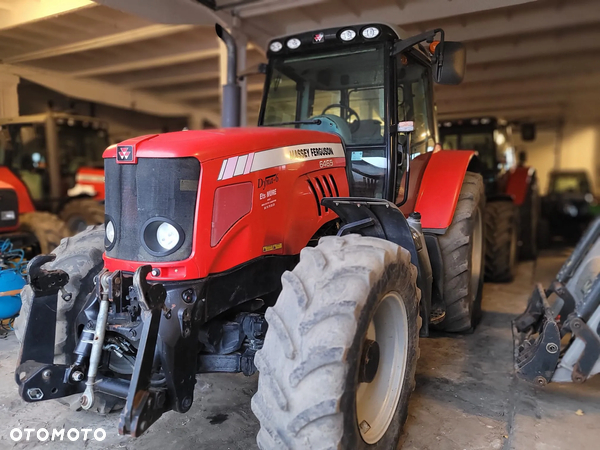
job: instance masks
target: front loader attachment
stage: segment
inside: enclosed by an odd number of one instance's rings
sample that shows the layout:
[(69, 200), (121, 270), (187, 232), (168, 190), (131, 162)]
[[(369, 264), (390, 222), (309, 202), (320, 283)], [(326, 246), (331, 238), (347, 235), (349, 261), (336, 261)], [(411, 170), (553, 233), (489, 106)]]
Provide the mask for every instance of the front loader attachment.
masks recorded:
[[(528, 381), (545, 386), (549, 381), (582, 383), (592, 376), (600, 372), (600, 219), (596, 219), (587, 231), (548, 289), (544, 290), (540, 284), (536, 285), (525, 312), (512, 321), (515, 357), (515, 369), (518, 376)], [(553, 297), (555, 301), (551, 306), (548, 300)]]

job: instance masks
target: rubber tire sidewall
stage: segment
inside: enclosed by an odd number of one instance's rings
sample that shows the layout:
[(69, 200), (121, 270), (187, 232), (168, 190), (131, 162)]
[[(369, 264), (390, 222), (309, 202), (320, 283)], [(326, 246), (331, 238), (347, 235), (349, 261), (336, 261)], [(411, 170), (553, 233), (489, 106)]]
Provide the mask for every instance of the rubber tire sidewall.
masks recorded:
[[(519, 236), (519, 217), (517, 208), (512, 201), (504, 200), (486, 202), (486, 209), (484, 215), (484, 234), (486, 242), (485, 247), (485, 281), (496, 282), (509, 282), (513, 280), (516, 272), (517, 262), (519, 250), (518, 244)], [(501, 224), (496, 214), (488, 221), (488, 215), (492, 209), (500, 208), (502, 205), (509, 206), (512, 210), (512, 220), (509, 220), (508, 230), (507, 231), (510, 235), (509, 246), (515, 245), (515, 254), (511, 256), (510, 247), (506, 255), (501, 252), (502, 259), (498, 258), (496, 252), (496, 245), (489, 245), (490, 237), (491, 233), (496, 240), (502, 237), (498, 228)], [(514, 259), (510, 257), (514, 255)]]
[[(70, 365), (73, 351), (77, 340), (75, 324), (76, 318), (86, 305), (88, 296), (93, 290), (94, 286), (93, 279), (102, 268), (103, 264), (102, 256), (103, 252), (104, 226), (89, 227), (79, 234), (64, 241), (54, 251), (56, 259), (43, 265), (46, 270), (63, 269), (69, 274), (69, 281), (65, 287), (66, 291), (73, 294), (73, 299), (66, 303), (59, 292), (58, 297), (57, 325), (66, 322), (67, 328), (64, 332), (65, 341), (55, 342), (55, 357), (64, 355), (65, 361), (59, 361)], [(25, 328), (25, 323), (28, 318), (33, 296), (32, 288), (27, 284), (23, 289), (22, 296), (24, 310), (15, 321), (15, 327), (17, 331), (17, 337), (20, 341), (23, 335), (19, 330)], [(97, 250), (95, 262), (83, 276), (75, 271), (80, 271), (85, 265), (80, 262), (90, 260), (89, 255), (84, 255), (84, 250), (90, 248)], [(94, 244), (88, 247), (86, 243), (90, 234)], [(64, 265), (71, 264), (71, 270)], [(59, 336), (62, 331), (58, 330)]]
[(401, 269), (400, 265), (396, 264), (388, 267), (382, 278), (371, 290), (369, 297), (357, 323), (357, 333), (348, 354), (347, 360), (351, 361), (341, 401), (341, 411), (345, 411), (343, 424), (344, 430), (341, 443), (343, 449), (374, 449), (389, 450), (397, 447), (408, 413), (409, 398), (415, 387), (415, 376), (417, 361), (419, 354), (419, 332), (421, 321), (418, 308), (419, 304), (412, 299), (407, 299), (399, 293), (404, 305), (407, 314), (408, 328), (408, 349), (403, 384), (397, 407), (391, 422), (383, 437), (376, 444), (368, 444), (362, 439), (358, 424), (356, 409), (356, 391), (358, 387), (358, 367), (360, 363), (364, 343), (369, 325), (383, 298), (388, 292), (397, 292), (392, 288), (394, 284), (394, 277), (398, 276)]
[[(527, 187), (526, 195), (523, 204), (519, 206), (520, 225), (519, 238), (521, 245), (519, 248), (519, 260), (536, 260), (538, 253), (538, 224), (540, 220), (541, 214), (540, 210), (541, 206), (539, 196), (530, 182)], [(538, 181), (531, 181), (536, 183)]]
[(85, 222), (86, 226), (99, 225), (104, 223), (105, 209), (103, 205), (98, 201), (91, 198), (76, 198), (65, 204), (59, 214), (61, 219), (64, 221), (73, 234), (83, 231), (74, 228), (74, 222), (79, 221)]
[(19, 219), (20, 223), (19, 227), (20, 231), (27, 232), (33, 234), (38, 242), (39, 248), (41, 254), (48, 254), (58, 247), (63, 239), (72, 235), (66, 224), (57, 216), (51, 213), (34, 211), (22, 214)]
[[(446, 306), (446, 318), (440, 323), (435, 325), (435, 328), (444, 331), (461, 333), (473, 331), (481, 317), (481, 306), (485, 267), (485, 223), (483, 215), (486, 201), (483, 180), (480, 174), (467, 172), (465, 178), (451, 224), (444, 235), (439, 237), (444, 267), (444, 302)], [(474, 213), (469, 217), (466, 230), (459, 228), (465, 220), (459, 214), (460, 219), (456, 222), (457, 214), (461, 213), (459, 209), (462, 193), (468, 177), (476, 179), (477, 191), (478, 198), (473, 209), (471, 209)], [(481, 220), (481, 259), (480, 274), (476, 292), (473, 292), (471, 281), (473, 246), (473, 232), (477, 220)], [(465, 275), (464, 271), (454, 275), (453, 271), (467, 259), (467, 295), (449, 303), (448, 296), (455, 294), (456, 289), (460, 290), (465, 285), (451, 286), (457, 284), (456, 279)], [(460, 243), (465, 236), (469, 238), (466, 256), (452, 254), (465, 245)], [(453, 326), (457, 322), (465, 321), (467, 319), (469, 325)], [(448, 314), (449, 310), (454, 312), (462, 310), (461, 314)], [(464, 306), (465, 298), (467, 303), (466, 312)], [(456, 256), (462, 258), (457, 260)]]

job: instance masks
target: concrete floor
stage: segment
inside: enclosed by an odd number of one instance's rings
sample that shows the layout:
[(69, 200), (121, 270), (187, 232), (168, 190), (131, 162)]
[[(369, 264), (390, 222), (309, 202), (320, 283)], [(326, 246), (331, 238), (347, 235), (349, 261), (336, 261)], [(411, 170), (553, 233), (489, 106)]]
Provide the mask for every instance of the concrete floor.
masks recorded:
[[(474, 334), (463, 336), (437, 336), (421, 341), (421, 356), (417, 373), (417, 387), (411, 401), (403, 443), (403, 450), (470, 450), (483, 449), (526, 450), (600, 449), (600, 376), (583, 385), (550, 385), (544, 389), (532, 387), (516, 379), (512, 374), (512, 340), (509, 321), (518, 312), (523, 310), (534, 280), (549, 282), (567, 256), (566, 252), (555, 252), (539, 259), (536, 268), (533, 263), (521, 263), (516, 281), (507, 285), (485, 284), (483, 305), (484, 315), (481, 325)], [(82, 441), (43, 443), (34, 438), (30, 441), (15, 443), (9, 437), (11, 428), (104, 428), (108, 435), (103, 442), (87, 441), (85, 449), (193, 449), (220, 450), (231, 449), (248, 450), (256, 448), (255, 436), (259, 425), (250, 410), (250, 398), (256, 389), (257, 377), (246, 378), (240, 375), (205, 375), (199, 377), (194, 405), (188, 414), (167, 413), (144, 435), (136, 440), (119, 436), (116, 431), (118, 415), (103, 417), (92, 413), (72, 411), (53, 401), (34, 405), (25, 403), (18, 397), (13, 375), (18, 346), (13, 335), (0, 341), (0, 449), (61, 448), (81, 448)]]

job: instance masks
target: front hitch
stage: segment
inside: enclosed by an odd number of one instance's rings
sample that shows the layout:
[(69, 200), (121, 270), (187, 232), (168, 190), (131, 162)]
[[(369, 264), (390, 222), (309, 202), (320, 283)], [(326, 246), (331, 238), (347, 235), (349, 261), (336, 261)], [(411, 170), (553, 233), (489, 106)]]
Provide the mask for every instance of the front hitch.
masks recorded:
[(133, 276), (133, 289), (142, 309), (141, 317), (143, 324), (142, 334), (139, 344), (132, 377), (130, 382), (125, 406), (120, 417), (119, 426), (119, 433), (123, 435), (139, 436), (151, 426), (162, 414), (171, 408), (167, 399), (167, 388), (151, 387), (152, 370), (158, 338), (159, 327), (162, 313), (165, 308), (166, 291), (161, 284), (148, 284), (146, 278), (151, 272), (151, 266), (146, 265), (138, 268)]
[(53, 364), (54, 357), (58, 296), (60, 291), (65, 301), (70, 301), (70, 296), (64, 289), (69, 280), (68, 274), (60, 270), (45, 270), (41, 266), (54, 260), (55, 255), (41, 255), (36, 257), (29, 263), (28, 272), (28, 282), (33, 291), (33, 296), (30, 313), (26, 323), (15, 375), (15, 379), (19, 387), (19, 394), (27, 402), (36, 402), (49, 399), (54, 399), (82, 392), (86, 386), (81, 380), (77, 381), (71, 377), (71, 367), (63, 364)]

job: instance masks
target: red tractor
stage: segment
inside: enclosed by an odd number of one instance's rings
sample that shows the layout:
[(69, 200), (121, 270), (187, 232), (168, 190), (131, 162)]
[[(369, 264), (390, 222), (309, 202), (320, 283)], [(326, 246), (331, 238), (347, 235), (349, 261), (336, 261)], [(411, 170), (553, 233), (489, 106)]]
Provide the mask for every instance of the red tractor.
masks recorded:
[(57, 216), (51, 213), (36, 211), (28, 190), (20, 178), (6, 167), (0, 166), (0, 241), (9, 240), (15, 248), (21, 249), (26, 253), (27, 259), (41, 253), (51, 253), (60, 243), (62, 238), (72, 235), (65, 223)]
[(83, 230), (90, 225), (102, 224), (104, 216), (104, 175), (102, 167), (102, 153), (109, 143), (106, 124), (94, 118), (50, 111), (43, 114), (31, 115), (0, 119), (0, 171), (10, 170), (20, 178), (19, 184), (24, 186), (31, 200), (38, 210), (56, 213), (66, 223), (73, 234)]
[[(464, 72), (465, 52), (461, 43), (445, 41), (442, 29), (403, 39), (388, 25), (370, 24), (320, 30), (273, 40), (268, 47), (269, 62), (258, 128), (188, 131), (139, 137), (108, 148), (104, 154), (106, 181), (106, 225), (89, 229), (64, 242), (52, 255), (39, 257), (30, 263), (29, 283), (24, 290), (24, 311), (17, 324), (22, 346), (16, 377), (21, 397), (29, 403), (78, 394), (82, 408), (107, 411), (122, 406), (119, 432), (138, 437), (167, 411), (187, 412), (192, 405), (197, 374), (212, 372), (261, 374), (251, 406), (261, 425), (257, 440), (260, 449), (363, 448), (396, 448), (407, 413), (408, 399), (414, 387), (419, 336), (427, 336), (431, 326), (455, 333), (474, 329), (479, 318), (484, 265), (483, 218), (486, 194), (474, 151), (443, 151), (437, 144), (431, 83), (459, 84)], [(236, 103), (235, 73), (230, 73), (229, 99)], [(236, 123), (240, 109), (230, 108), (227, 123)], [(219, 35), (233, 48), (231, 35), (218, 27)]]
[[(439, 124), (441, 142), (445, 149), (453, 149), (466, 148), (476, 150), (482, 165), (481, 170), (486, 190), (487, 204), (485, 218), (486, 255), (485, 268), (486, 281), (507, 282), (514, 278), (518, 259), (529, 260), (537, 258), (537, 234), (540, 205), (538, 191), (537, 175), (534, 168), (526, 165), (524, 151), (517, 155), (513, 140), (513, 127), (506, 122), (492, 117), (485, 117), (449, 121)], [(534, 124), (521, 124), (522, 140), (533, 140), (535, 135)]]

